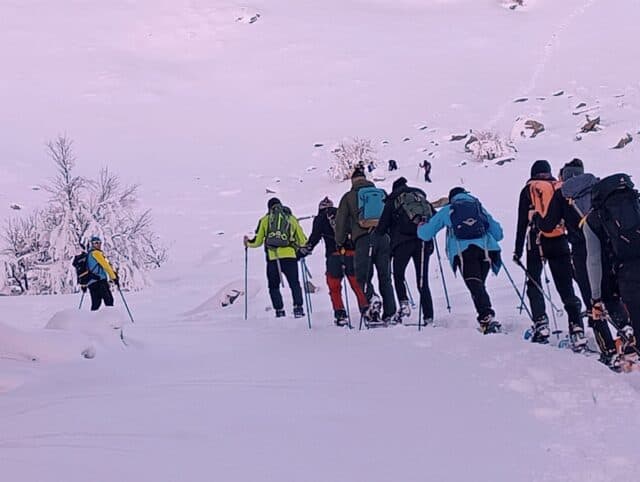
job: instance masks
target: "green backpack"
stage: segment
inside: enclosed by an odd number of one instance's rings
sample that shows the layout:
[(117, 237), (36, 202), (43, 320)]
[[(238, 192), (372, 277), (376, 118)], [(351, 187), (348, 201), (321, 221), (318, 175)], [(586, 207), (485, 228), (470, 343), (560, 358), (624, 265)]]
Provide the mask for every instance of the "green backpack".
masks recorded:
[(265, 244), (268, 248), (274, 249), (284, 247), (289, 247), (293, 245), (293, 238), (291, 218), (291, 214), (280, 204), (276, 204), (270, 211), (268, 217)]

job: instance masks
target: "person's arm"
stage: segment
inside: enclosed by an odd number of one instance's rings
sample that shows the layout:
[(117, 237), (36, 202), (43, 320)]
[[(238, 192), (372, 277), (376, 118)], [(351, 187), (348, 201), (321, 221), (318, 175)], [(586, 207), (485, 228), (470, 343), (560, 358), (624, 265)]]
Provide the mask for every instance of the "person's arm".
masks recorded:
[(492, 217), (490, 213), (483, 208), (483, 210), (488, 219), (489, 223), (489, 228), (488, 232), (498, 242), (502, 240), (504, 236), (503, 230), (500, 224)]
[(543, 217), (537, 215), (537, 227), (543, 232), (552, 232), (560, 223), (563, 217), (563, 205), (566, 201), (560, 189), (557, 189), (554, 193), (545, 216)]
[(336, 215), (335, 235), (335, 239), (337, 246), (342, 246), (346, 243), (347, 236), (349, 229), (348, 225), (350, 214), (349, 215), (348, 198), (348, 194), (343, 196), (340, 202)]
[(246, 245), (247, 247), (254, 248), (260, 247), (263, 243), (266, 235), (266, 231), (267, 227), (268, 217), (263, 217), (260, 221), (257, 228), (255, 237), (251, 240), (247, 240)]
[(97, 250), (93, 250), (92, 254), (97, 263), (101, 266), (106, 273), (110, 280), (116, 280), (117, 276), (114, 270), (102, 252)]
[(417, 233), (419, 238), (425, 241), (429, 241), (435, 237), (438, 232), (446, 226), (446, 220), (449, 215), (449, 208), (443, 208), (431, 218), (428, 222), (418, 226)]
[(529, 211), (530, 203), (528, 186), (525, 186), (520, 193), (518, 209), (518, 214), (516, 236), (514, 255), (520, 258), (523, 253), (525, 238), (529, 222)]
[(376, 233), (380, 235), (386, 234), (390, 232), (392, 222), (394, 207), (394, 202), (388, 198), (387, 198), (384, 205), (383, 211), (379, 220), (376, 229)]
[(322, 237), (322, 221), (321, 216), (327, 218), (323, 214), (319, 214), (314, 218), (312, 227), (312, 231), (309, 237), (306, 246), (311, 250), (313, 250), (317, 244), (318, 244)]
[(583, 232), (585, 237), (587, 253), (587, 258), (586, 263), (588, 276), (593, 300), (600, 300), (602, 296), (601, 292), (602, 276), (602, 247), (599, 239), (588, 223), (584, 223)]

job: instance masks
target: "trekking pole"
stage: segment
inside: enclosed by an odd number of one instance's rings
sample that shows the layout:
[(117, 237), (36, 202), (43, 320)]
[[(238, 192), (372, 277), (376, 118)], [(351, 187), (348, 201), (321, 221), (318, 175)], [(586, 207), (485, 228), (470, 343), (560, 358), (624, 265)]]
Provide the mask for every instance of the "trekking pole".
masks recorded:
[(344, 276), (344, 267), (343, 270), (343, 287), (345, 299), (345, 304), (347, 315), (348, 325), (350, 329), (353, 329), (350, 314), (349, 297), (347, 285), (347, 279), (345, 274)]
[(420, 266), (420, 270), (418, 283), (419, 295), (418, 323), (418, 331), (421, 331), (422, 323), (422, 309), (423, 293), (424, 271), (424, 259), (425, 243), (423, 240), (421, 243)]
[(526, 286), (527, 278), (525, 274), (523, 285), (521, 299), (521, 303), (519, 307), (519, 313), (522, 314), (523, 307), (525, 307), (525, 304), (524, 297), (526, 293)]
[(446, 282), (444, 276), (441, 259), (440, 252), (436, 236), (434, 238), (434, 243), (438, 261), (440, 273), (447, 305), (447, 310), (451, 313), (451, 309)]
[(307, 278), (306, 271), (304, 268), (304, 259), (302, 260), (303, 270), (302, 269), (303, 284), (305, 285), (304, 290), (304, 298), (306, 306), (307, 317), (308, 321), (308, 326), (310, 330), (311, 328), (311, 317), (308, 294), (306, 292), (306, 284)]
[(608, 313), (606, 313), (604, 319), (612, 325), (616, 330), (619, 337), (626, 343), (629, 348), (632, 348), (635, 353), (640, 357), (640, 350), (635, 343), (631, 344), (628, 342), (630, 341), (624, 333), (624, 332), (621, 328), (613, 319)]
[(117, 286), (117, 288), (120, 294), (124, 305), (127, 311), (129, 316), (132, 323), (135, 323), (130, 310), (127, 303), (123, 293), (119, 286)]
[(549, 295), (544, 291), (539, 283), (534, 279), (526, 268), (521, 261), (517, 261), (513, 260), (524, 272), (527, 278), (534, 286), (544, 297), (551, 305), (552, 309), (557, 312), (558, 316), (562, 316), (564, 312), (563, 310), (558, 308), (553, 301)]
[[(549, 300), (551, 300), (550, 280), (549, 279), (547, 273), (546, 263), (543, 262), (543, 270), (545, 278), (545, 283), (546, 283)], [(552, 309), (552, 318), (554, 323), (555, 331), (551, 333), (555, 334), (558, 339), (559, 339), (559, 335), (563, 332), (558, 327), (555, 310)]]
[[(368, 302), (370, 304), (373, 298), (373, 294), (369, 295), (372, 291), (370, 277), (372, 269), (372, 265), (373, 245), (371, 239), (369, 239), (368, 256), (368, 263), (365, 282), (365, 286), (363, 287), (363, 291)], [(364, 314), (361, 314), (359, 326), (359, 331), (362, 330), (362, 327), (364, 319)], [(368, 330), (369, 328), (368, 321), (365, 325)], [(370, 305), (368, 308), (371, 309)]]
[(405, 278), (404, 282), (405, 288), (406, 289), (409, 300), (410, 303), (412, 308), (415, 309), (415, 303), (408, 283)]
[(519, 309), (521, 314), (523, 307), (531, 320), (533, 320), (533, 317), (524, 299), (524, 291), (521, 293), (518, 289), (511, 275), (506, 267), (506, 265), (502, 262), (502, 267), (504, 271), (521, 302)]
[(244, 319), (246, 322), (248, 315), (248, 249), (245, 245), (244, 268)]
[(79, 304), (79, 308), (77, 309), (81, 310), (82, 306), (86, 291), (86, 287), (85, 290), (82, 291), (81, 299)]
[(310, 283), (309, 279), (313, 278), (312, 277), (311, 273), (306, 264), (306, 262), (304, 258), (302, 258), (302, 263), (303, 269), (306, 274), (305, 291), (305, 293), (308, 299), (309, 310), (312, 314), (313, 312), (313, 308), (311, 298), (311, 294), (308, 289)]

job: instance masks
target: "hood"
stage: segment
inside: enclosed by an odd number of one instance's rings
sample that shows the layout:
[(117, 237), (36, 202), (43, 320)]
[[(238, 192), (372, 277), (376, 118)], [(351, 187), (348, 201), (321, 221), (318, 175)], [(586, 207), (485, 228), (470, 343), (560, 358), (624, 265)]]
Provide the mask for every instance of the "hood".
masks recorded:
[(472, 200), (474, 201), (478, 199), (468, 193), (464, 192), (466, 193), (460, 193), (456, 195), (452, 198), (451, 202), (466, 200), (470, 201)]
[(366, 179), (366, 178), (359, 177), (357, 178), (352, 179), (352, 186), (351, 191), (356, 191), (364, 187), (375, 187), (374, 183)]
[(575, 199), (585, 194), (590, 191), (594, 184), (595, 184), (599, 181), (593, 174), (587, 173), (586, 174), (582, 174), (571, 177), (564, 182), (561, 188), (562, 195), (566, 198), (571, 198)]

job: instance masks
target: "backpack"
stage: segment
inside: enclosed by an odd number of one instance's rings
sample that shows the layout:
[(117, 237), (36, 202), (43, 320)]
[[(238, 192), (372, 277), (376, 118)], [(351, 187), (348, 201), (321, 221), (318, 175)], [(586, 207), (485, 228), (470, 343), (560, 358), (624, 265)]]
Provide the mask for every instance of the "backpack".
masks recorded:
[(640, 258), (640, 202), (638, 192), (634, 189), (634, 185), (630, 178), (627, 174), (618, 173), (604, 178), (594, 185), (592, 191), (592, 205), (593, 211), (598, 217), (605, 232), (611, 243), (613, 253), (619, 261)]
[(357, 192), (358, 224), (361, 228), (368, 229), (376, 227), (383, 211), (386, 194), (384, 190), (372, 186), (360, 188)]
[(485, 236), (489, 228), (489, 220), (482, 207), (481, 203), (476, 198), (463, 198), (461, 199), (454, 199), (450, 204), (450, 217), (452, 229), (455, 238), (462, 240), (468, 240), (482, 238)]
[(591, 194), (593, 186), (599, 181), (593, 174), (588, 173), (575, 176), (563, 182), (561, 189), (562, 194), (572, 208), (576, 211), (582, 222), (589, 213), (591, 209)]
[(416, 234), (416, 226), (421, 223), (428, 221), (434, 214), (433, 209), (423, 193), (419, 191), (406, 191), (399, 194), (396, 198), (394, 204), (395, 210), (400, 214), (399, 223), (399, 230), (406, 234)]
[(75, 256), (72, 261), (72, 266), (75, 268), (76, 272), (77, 283), (81, 286), (85, 286), (94, 278), (88, 266), (88, 252), (84, 252)]
[[(545, 217), (554, 194), (556, 190), (560, 188), (562, 184), (561, 182), (553, 180), (543, 180), (533, 180), (528, 183), (530, 197), (534, 212), (538, 213), (541, 217)], [(561, 223), (549, 232), (540, 231), (541, 235), (548, 238), (552, 238), (561, 236), (565, 234), (565, 229), (563, 223)]]
[(265, 241), (265, 247), (274, 249), (284, 247), (289, 247), (293, 245), (292, 232), (291, 213), (288, 209), (277, 203), (270, 211), (268, 215), (267, 226)]

